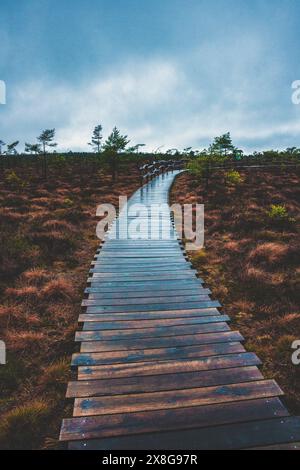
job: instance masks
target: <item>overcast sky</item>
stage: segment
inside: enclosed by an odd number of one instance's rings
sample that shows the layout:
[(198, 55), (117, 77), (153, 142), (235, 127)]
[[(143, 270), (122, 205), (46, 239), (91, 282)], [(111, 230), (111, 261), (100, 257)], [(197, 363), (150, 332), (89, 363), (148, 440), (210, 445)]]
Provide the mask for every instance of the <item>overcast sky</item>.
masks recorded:
[(105, 137), (115, 124), (132, 139), (132, 144), (145, 143), (149, 151), (162, 145), (167, 148), (206, 147), (214, 136), (231, 130), (234, 143), (247, 151), (300, 145), (300, 105), (294, 105), (291, 100), (291, 85), (294, 80), (300, 80), (300, 37), (299, 30), (300, 0), (21, 0), (0, 0), (0, 80), (5, 80), (7, 88), (7, 105), (0, 105), (0, 138), (8, 142), (19, 138), (21, 151), (25, 141), (33, 142), (43, 128), (56, 127), (59, 149), (86, 150), (93, 126), (102, 122)]

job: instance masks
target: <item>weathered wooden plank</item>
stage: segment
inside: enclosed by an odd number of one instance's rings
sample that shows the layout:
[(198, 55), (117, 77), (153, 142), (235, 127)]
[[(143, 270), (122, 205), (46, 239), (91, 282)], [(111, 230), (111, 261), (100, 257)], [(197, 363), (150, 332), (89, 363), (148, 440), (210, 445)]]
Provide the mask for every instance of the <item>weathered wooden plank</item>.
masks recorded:
[(192, 346), (204, 344), (212, 344), (230, 342), (240, 342), (245, 340), (239, 332), (229, 331), (228, 332), (186, 335), (166, 337), (161, 337), (143, 338), (142, 340), (114, 341), (97, 341), (81, 342), (81, 352), (93, 352), (124, 351), (122, 350), (130, 351), (140, 349), (173, 348), (185, 346)]
[[(162, 253), (158, 252), (151, 254), (153, 253), (136, 253), (138, 252), (132, 253), (124, 253), (120, 252), (116, 254), (119, 258), (139, 258), (150, 259), (155, 258), (159, 259), (163, 258), (167, 260), (171, 258), (174, 260), (178, 259), (178, 260), (182, 259), (182, 255), (183, 256), (181, 252), (173, 253)], [(107, 258), (114, 257), (114, 255), (107, 253), (101, 252), (98, 258), (99, 260)]]
[(162, 327), (141, 329), (127, 330), (91, 331), (81, 331), (76, 333), (75, 340), (78, 341), (93, 341), (108, 340), (112, 341), (117, 340), (135, 340), (153, 337), (163, 337), (185, 335), (205, 333), (209, 333), (229, 331), (230, 329), (227, 323), (219, 322), (221, 323), (211, 323), (199, 325), (178, 326), (170, 327)]
[(110, 250), (116, 247), (122, 247), (135, 249), (136, 246), (140, 247), (174, 247), (181, 246), (177, 240), (137, 240), (128, 239), (124, 240), (109, 240), (105, 242), (101, 245), (99, 249), (105, 248)]
[(92, 321), (92, 322), (113, 321), (138, 320), (143, 320), (175, 318), (188, 318), (204, 316), (215, 316), (220, 315), (219, 309), (214, 308), (208, 308), (204, 309), (176, 310), (165, 311), (167, 310), (140, 312), (135, 312), (127, 313), (122, 312), (106, 314), (92, 314), (84, 313), (79, 316), (79, 321), (80, 323)]
[(135, 377), (107, 380), (72, 381), (68, 383), (67, 398), (118, 395), (147, 392), (152, 392), (203, 387), (252, 381), (257, 381), (264, 378), (257, 367), (239, 367), (241, 368), (226, 369), (215, 371), (195, 372), (187, 373), (140, 377), (138, 381)]
[(101, 293), (102, 292), (90, 293), (86, 292), (89, 300), (98, 299), (136, 299), (145, 298), (149, 299), (150, 294), (152, 299), (159, 297), (168, 298), (181, 297), (201, 295), (210, 295), (212, 290), (205, 288), (198, 287), (184, 290), (162, 290), (152, 291), (151, 294), (148, 292), (142, 292), (130, 291), (125, 294), (123, 292)]
[(148, 255), (156, 257), (162, 255), (165, 257), (165, 255), (171, 256), (176, 255), (183, 255), (181, 248), (177, 247), (168, 248), (168, 247), (163, 248), (157, 247), (149, 248), (151, 247), (144, 248), (136, 246), (135, 249), (129, 249), (125, 248), (121, 250), (117, 248), (109, 250), (103, 248), (100, 253), (104, 256), (111, 256), (113, 257), (121, 255), (127, 255), (137, 257), (136, 255), (141, 255), (141, 257)]
[(147, 259), (139, 258), (133, 259), (127, 258), (129, 259), (113, 258), (101, 258), (99, 254), (99, 256), (95, 256), (93, 262), (96, 263), (101, 263), (101, 265), (118, 265), (122, 266), (141, 265), (141, 266), (150, 264), (154, 266), (160, 265), (164, 266), (181, 264), (182, 265), (186, 264), (186, 259), (183, 257), (173, 257), (168, 260), (162, 259), (161, 257), (151, 258), (151, 260)]
[(232, 342), (225, 343), (209, 344), (202, 345), (173, 348), (147, 349), (128, 351), (115, 351), (95, 353), (77, 353), (72, 355), (72, 366), (87, 366), (111, 364), (117, 364), (135, 362), (160, 361), (173, 360), (185, 358), (194, 358), (214, 356), (224, 354), (232, 354), (245, 352), (244, 348), (240, 343)]
[(203, 324), (229, 321), (229, 317), (224, 315), (218, 315), (216, 316), (203, 316), (188, 318), (165, 319), (145, 320), (114, 321), (110, 322), (100, 322), (94, 321), (86, 322), (83, 329), (84, 331), (111, 330), (130, 330), (161, 327), (166, 327)]
[(106, 379), (128, 377), (141, 377), (151, 375), (178, 374), (185, 372), (216, 370), (239, 367), (256, 366), (262, 364), (255, 354), (251, 353), (242, 353), (240, 354), (234, 354), (210, 357), (198, 359), (184, 359), (171, 361), (139, 363), (121, 364), (98, 366), (79, 367), (78, 372), (78, 380), (87, 380)]
[(82, 300), (82, 307), (93, 306), (128, 305), (137, 305), (152, 304), (152, 305), (156, 303), (161, 304), (170, 304), (186, 302), (198, 302), (211, 300), (208, 294), (199, 294), (193, 296), (189, 295), (177, 297), (176, 295), (173, 297), (154, 297), (138, 298), (108, 299), (97, 299), (89, 297), (90, 298)]
[(275, 381), (269, 380), (224, 385), (215, 387), (209, 387), (192, 389), (134, 394), (118, 396), (114, 396), (83, 398), (76, 398), (75, 400), (73, 416), (89, 416), (113, 414), (127, 413), (144, 411), (179, 408), (208, 405), (222, 403), (273, 397), (283, 395), (283, 393)]
[(104, 290), (106, 288), (120, 288), (118, 289), (127, 288), (133, 289), (136, 288), (140, 288), (140, 290), (148, 290), (155, 289), (161, 286), (168, 287), (172, 286), (173, 289), (176, 285), (180, 286), (181, 283), (186, 283), (186, 281), (194, 282), (194, 285), (200, 285), (197, 282), (197, 278), (185, 279), (178, 280), (176, 279), (171, 280), (169, 279), (164, 280), (159, 279), (153, 280), (150, 279), (142, 281), (143, 280), (128, 280), (124, 281), (96, 279), (97, 278), (88, 278), (88, 282), (90, 285), (90, 287), (100, 287)]
[[(60, 440), (102, 439), (100, 442), (85, 441), (86, 447), (96, 449), (118, 449), (118, 445), (123, 449), (135, 449), (139, 448), (154, 449), (164, 448), (171, 445), (177, 449), (189, 449), (189, 438), (193, 436), (190, 442), (193, 446), (198, 445), (205, 449), (201, 444), (202, 435), (198, 432), (200, 427), (213, 426), (219, 426), (234, 422), (237, 423), (269, 419), (275, 416), (282, 418), (287, 416), (287, 412), (278, 398), (272, 398), (241, 402), (218, 404), (211, 406), (205, 406), (156, 411), (125, 414), (120, 414), (68, 419), (64, 421)], [(193, 433), (182, 430), (197, 428), (197, 432)], [(164, 434), (164, 431), (173, 431), (179, 429), (178, 433), (171, 433)], [(120, 436), (132, 436), (131, 438), (120, 439)], [(119, 437), (116, 439), (103, 439), (112, 436)], [(155, 439), (148, 433), (157, 433)], [(77, 448), (84, 449), (83, 445), (79, 444)], [(183, 443), (180, 436), (182, 432)]]
[(128, 281), (126, 282), (132, 281), (139, 282), (153, 280), (157, 280), (161, 281), (166, 280), (171, 280), (192, 279), (196, 277), (195, 272), (188, 270), (189, 271), (175, 273), (163, 272), (158, 273), (154, 272), (150, 272), (145, 274), (137, 273), (126, 273), (128, 274), (122, 272), (117, 275), (114, 273), (92, 273), (92, 280), (98, 280), (101, 282), (104, 278), (107, 282), (111, 279), (115, 281)]
[(221, 304), (216, 301), (199, 301), (197, 302), (180, 302), (172, 304), (150, 304), (146, 305), (114, 306), (103, 306), (87, 307), (86, 313), (114, 313), (123, 312), (130, 313), (134, 312), (157, 311), (166, 310), (193, 309), (220, 308)]
[(181, 276), (187, 274), (191, 274), (194, 272), (190, 269), (183, 268), (177, 269), (172, 269), (170, 266), (169, 269), (161, 270), (163, 269), (145, 268), (143, 270), (133, 269), (120, 269), (117, 271), (108, 271), (101, 268), (95, 269), (90, 269), (89, 275), (96, 276), (102, 278), (116, 278), (120, 277), (124, 278), (129, 277), (144, 277), (149, 275), (154, 276), (166, 276), (170, 275), (172, 276), (179, 275)]
[(104, 251), (111, 251), (115, 249), (118, 250), (128, 250), (143, 249), (141, 250), (148, 249), (152, 250), (171, 249), (179, 249), (183, 250), (184, 247), (180, 240), (178, 242), (178, 239), (169, 241), (160, 239), (161, 240), (135, 240), (130, 239), (122, 241), (120, 240), (112, 241), (114, 240), (109, 240), (101, 245), (98, 249), (99, 252)]
[(139, 266), (141, 265), (133, 266), (126, 266), (128, 267), (118, 265), (114, 266), (110, 266), (106, 265), (104, 267), (101, 263), (96, 265), (92, 265), (90, 273), (112, 273), (110, 274), (122, 272), (127, 273), (140, 273), (142, 274), (146, 272), (157, 273), (163, 272), (164, 273), (175, 272), (179, 271), (180, 272), (185, 272), (191, 269), (188, 265), (186, 266), (181, 265), (177, 264), (178, 265), (160, 266), (162, 265), (156, 266)]
[[(264, 407), (261, 408), (261, 420), (248, 421), (240, 423), (240, 420), (234, 424), (226, 424), (215, 427), (215, 426), (200, 428), (196, 428), (192, 430), (182, 430), (175, 432), (156, 433), (123, 437), (117, 437), (92, 441), (81, 441), (76, 446), (76, 442), (69, 448), (76, 449), (120, 450), (129, 449), (141, 450), (147, 448), (147, 450), (174, 450), (174, 441), (176, 444), (176, 450), (239, 450), (251, 448), (261, 445), (272, 445), (299, 442), (300, 438), (300, 417), (282, 417), (275, 419), (270, 419), (264, 420), (263, 415)], [(92, 433), (87, 435), (97, 435), (96, 428), (97, 418), (89, 418), (87, 423), (93, 427)], [(70, 426), (80, 426), (80, 422), (69, 422)], [(79, 439), (80, 434), (77, 429), (74, 434)], [(81, 435), (81, 440), (85, 437)]]
[(157, 290), (163, 287), (164, 290), (184, 289), (201, 288), (204, 284), (198, 279), (187, 281), (166, 281), (162, 283), (159, 281), (151, 281), (143, 283), (135, 282), (137, 283), (126, 283), (125, 286), (120, 283), (109, 283), (109, 284), (101, 282), (97, 283), (93, 283), (91, 286), (86, 289), (85, 293), (92, 292), (101, 292), (105, 293), (114, 292), (126, 293), (127, 292), (146, 292), (149, 296), (149, 291)]

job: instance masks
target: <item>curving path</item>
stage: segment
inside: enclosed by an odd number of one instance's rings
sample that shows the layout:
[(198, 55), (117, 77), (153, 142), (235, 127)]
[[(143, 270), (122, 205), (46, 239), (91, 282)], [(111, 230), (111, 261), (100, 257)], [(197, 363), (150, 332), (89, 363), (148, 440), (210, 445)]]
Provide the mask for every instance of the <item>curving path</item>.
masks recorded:
[[(220, 309), (220, 304), (210, 299), (210, 293), (187, 260), (181, 244), (176, 238), (173, 227), (170, 223), (171, 240), (114, 240), (107, 238), (92, 264), (83, 303), (84, 311), (79, 319), (82, 329), (76, 333), (76, 340), (80, 345), (80, 352), (73, 355), (72, 366), (78, 369), (77, 380), (69, 383), (67, 397), (75, 399), (74, 417), (63, 421), (60, 439), (69, 442), (69, 449), (174, 449), (238, 449), (267, 447), (300, 449), (300, 420), (291, 416), (279, 398), (282, 393), (276, 382), (264, 379), (258, 368), (260, 362), (256, 355), (245, 351), (242, 336), (228, 326), (230, 320)], [(169, 190), (178, 170), (158, 177), (136, 192), (129, 202), (129, 208), (138, 202), (149, 206), (156, 203), (168, 203)], [(111, 228), (120, 228), (121, 238), (127, 231), (120, 217)], [(140, 232), (146, 236), (149, 219), (145, 214)], [(151, 227), (159, 228), (159, 220), (153, 215)], [(170, 221), (170, 212), (167, 205), (164, 222)]]

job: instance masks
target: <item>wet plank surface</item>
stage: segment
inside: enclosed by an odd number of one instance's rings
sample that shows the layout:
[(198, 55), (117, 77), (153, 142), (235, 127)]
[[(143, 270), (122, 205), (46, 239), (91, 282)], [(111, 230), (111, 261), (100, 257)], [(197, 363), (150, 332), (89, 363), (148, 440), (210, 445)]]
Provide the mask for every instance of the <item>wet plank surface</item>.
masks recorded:
[[(239, 332), (230, 330), (230, 319), (217, 300), (211, 298), (211, 292), (193, 269), (175, 232), (169, 208), (162, 218), (163, 223), (169, 225), (170, 239), (147, 239), (149, 224), (161, 235), (162, 231), (157, 217), (141, 217), (141, 239), (126, 239), (121, 213), (110, 229), (120, 228), (119, 239), (105, 238), (91, 264), (75, 341), (80, 344), (80, 352), (73, 354), (71, 366), (77, 370), (77, 379), (68, 384), (67, 397), (74, 400), (73, 418), (65, 419), (62, 425), (60, 439), (69, 443), (69, 449), (175, 449), (179, 450), (190, 449), (293, 448), (298, 448), (300, 439), (300, 426), (298, 418), (291, 418), (280, 399), (282, 392), (274, 380), (265, 380), (258, 367), (262, 364), (255, 354), (246, 352), (242, 344), (244, 339)], [(169, 190), (177, 171), (159, 176), (135, 193), (128, 203), (128, 207), (137, 203), (145, 204), (148, 210), (153, 203), (168, 203)]]

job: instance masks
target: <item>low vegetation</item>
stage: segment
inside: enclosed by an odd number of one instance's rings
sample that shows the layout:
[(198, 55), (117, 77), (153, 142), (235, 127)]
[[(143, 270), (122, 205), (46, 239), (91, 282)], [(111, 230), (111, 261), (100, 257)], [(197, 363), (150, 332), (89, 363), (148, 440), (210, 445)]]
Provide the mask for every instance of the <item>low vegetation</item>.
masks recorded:
[[(280, 152), (272, 151), (245, 157), (242, 151), (233, 146), (229, 132), (215, 139), (209, 150), (197, 151), (188, 148), (181, 152), (175, 149), (153, 155), (140, 152), (141, 143), (128, 149), (129, 139), (115, 128), (103, 144), (102, 125), (97, 125), (92, 135), (90, 146), (94, 153), (48, 153), (56, 146), (54, 129), (47, 129), (40, 134), (35, 143), (25, 143), (25, 154), (18, 155), (18, 140), (8, 145), (0, 140), (0, 321), (1, 339), (7, 343), (8, 364), (0, 369), (0, 449), (56, 448), (62, 417), (71, 416), (72, 405), (65, 401), (66, 384), (71, 376), (69, 367), (82, 297), (91, 260), (99, 243), (95, 234), (97, 205), (101, 203), (117, 204), (119, 195), (131, 195), (141, 184), (139, 165), (152, 161), (177, 158), (187, 160), (190, 172), (179, 177), (173, 189), (173, 201), (184, 203), (193, 202), (204, 203), (206, 208), (206, 249), (191, 255), (194, 264), (233, 319), (234, 326), (241, 330), (247, 339), (247, 347), (257, 352), (264, 362), (264, 371), (267, 376), (277, 378), (285, 390), (292, 410), (300, 411), (300, 390), (299, 373), (290, 363), (290, 347), (300, 326), (299, 299), (299, 174), (296, 169), (287, 168), (287, 163), (299, 162), (300, 150), (295, 148)], [(247, 171), (234, 165), (276, 162), (277, 169)]]
[(263, 361), (263, 371), (266, 377), (277, 379), (286, 394), (287, 404), (292, 412), (300, 414), (300, 381), (299, 368), (292, 365), (291, 357), (292, 353), (291, 346), (295, 339), (299, 339), (300, 325), (300, 241), (299, 237), (300, 183), (299, 169), (272, 168), (244, 170), (230, 173), (229, 184), (224, 184), (229, 175), (225, 170), (217, 170), (214, 175), (213, 183), (207, 188), (204, 180), (199, 180), (197, 172), (190, 171), (179, 176), (173, 188), (172, 202), (187, 203), (205, 203), (205, 249), (190, 254), (192, 262), (213, 292), (213, 297), (222, 303), (225, 311), (233, 320), (232, 327), (240, 330), (246, 339), (246, 346), (248, 350), (256, 352)]
[(71, 407), (65, 399), (66, 384), (70, 378), (70, 357), (74, 349), (74, 337), (89, 266), (99, 243), (95, 232), (97, 221), (95, 217), (97, 205), (103, 202), (117, 204), (119, 195), (129, 195), (140, 186), (139, 174), (135, 163), (126, 162), (119, 167), (122, 174), (112, 186), (109, 168), (91, 156), (89, 160), (76, 165), (62, 161), (57, 166), (57, 156), (48, 160), (47, 180), (43, 179), (43, 174), (36, 171), (36, 161), (29, 158), (24, 166), (18, 164), (14, 168), (3, 170), (0, 179), (0, 292), (1, 296), (0, 313), (1, 339), (6, 342), (8, 353), (8, 364), (0, 367), (0, 449), (56, 448), (62, 418), (71, 414)]

